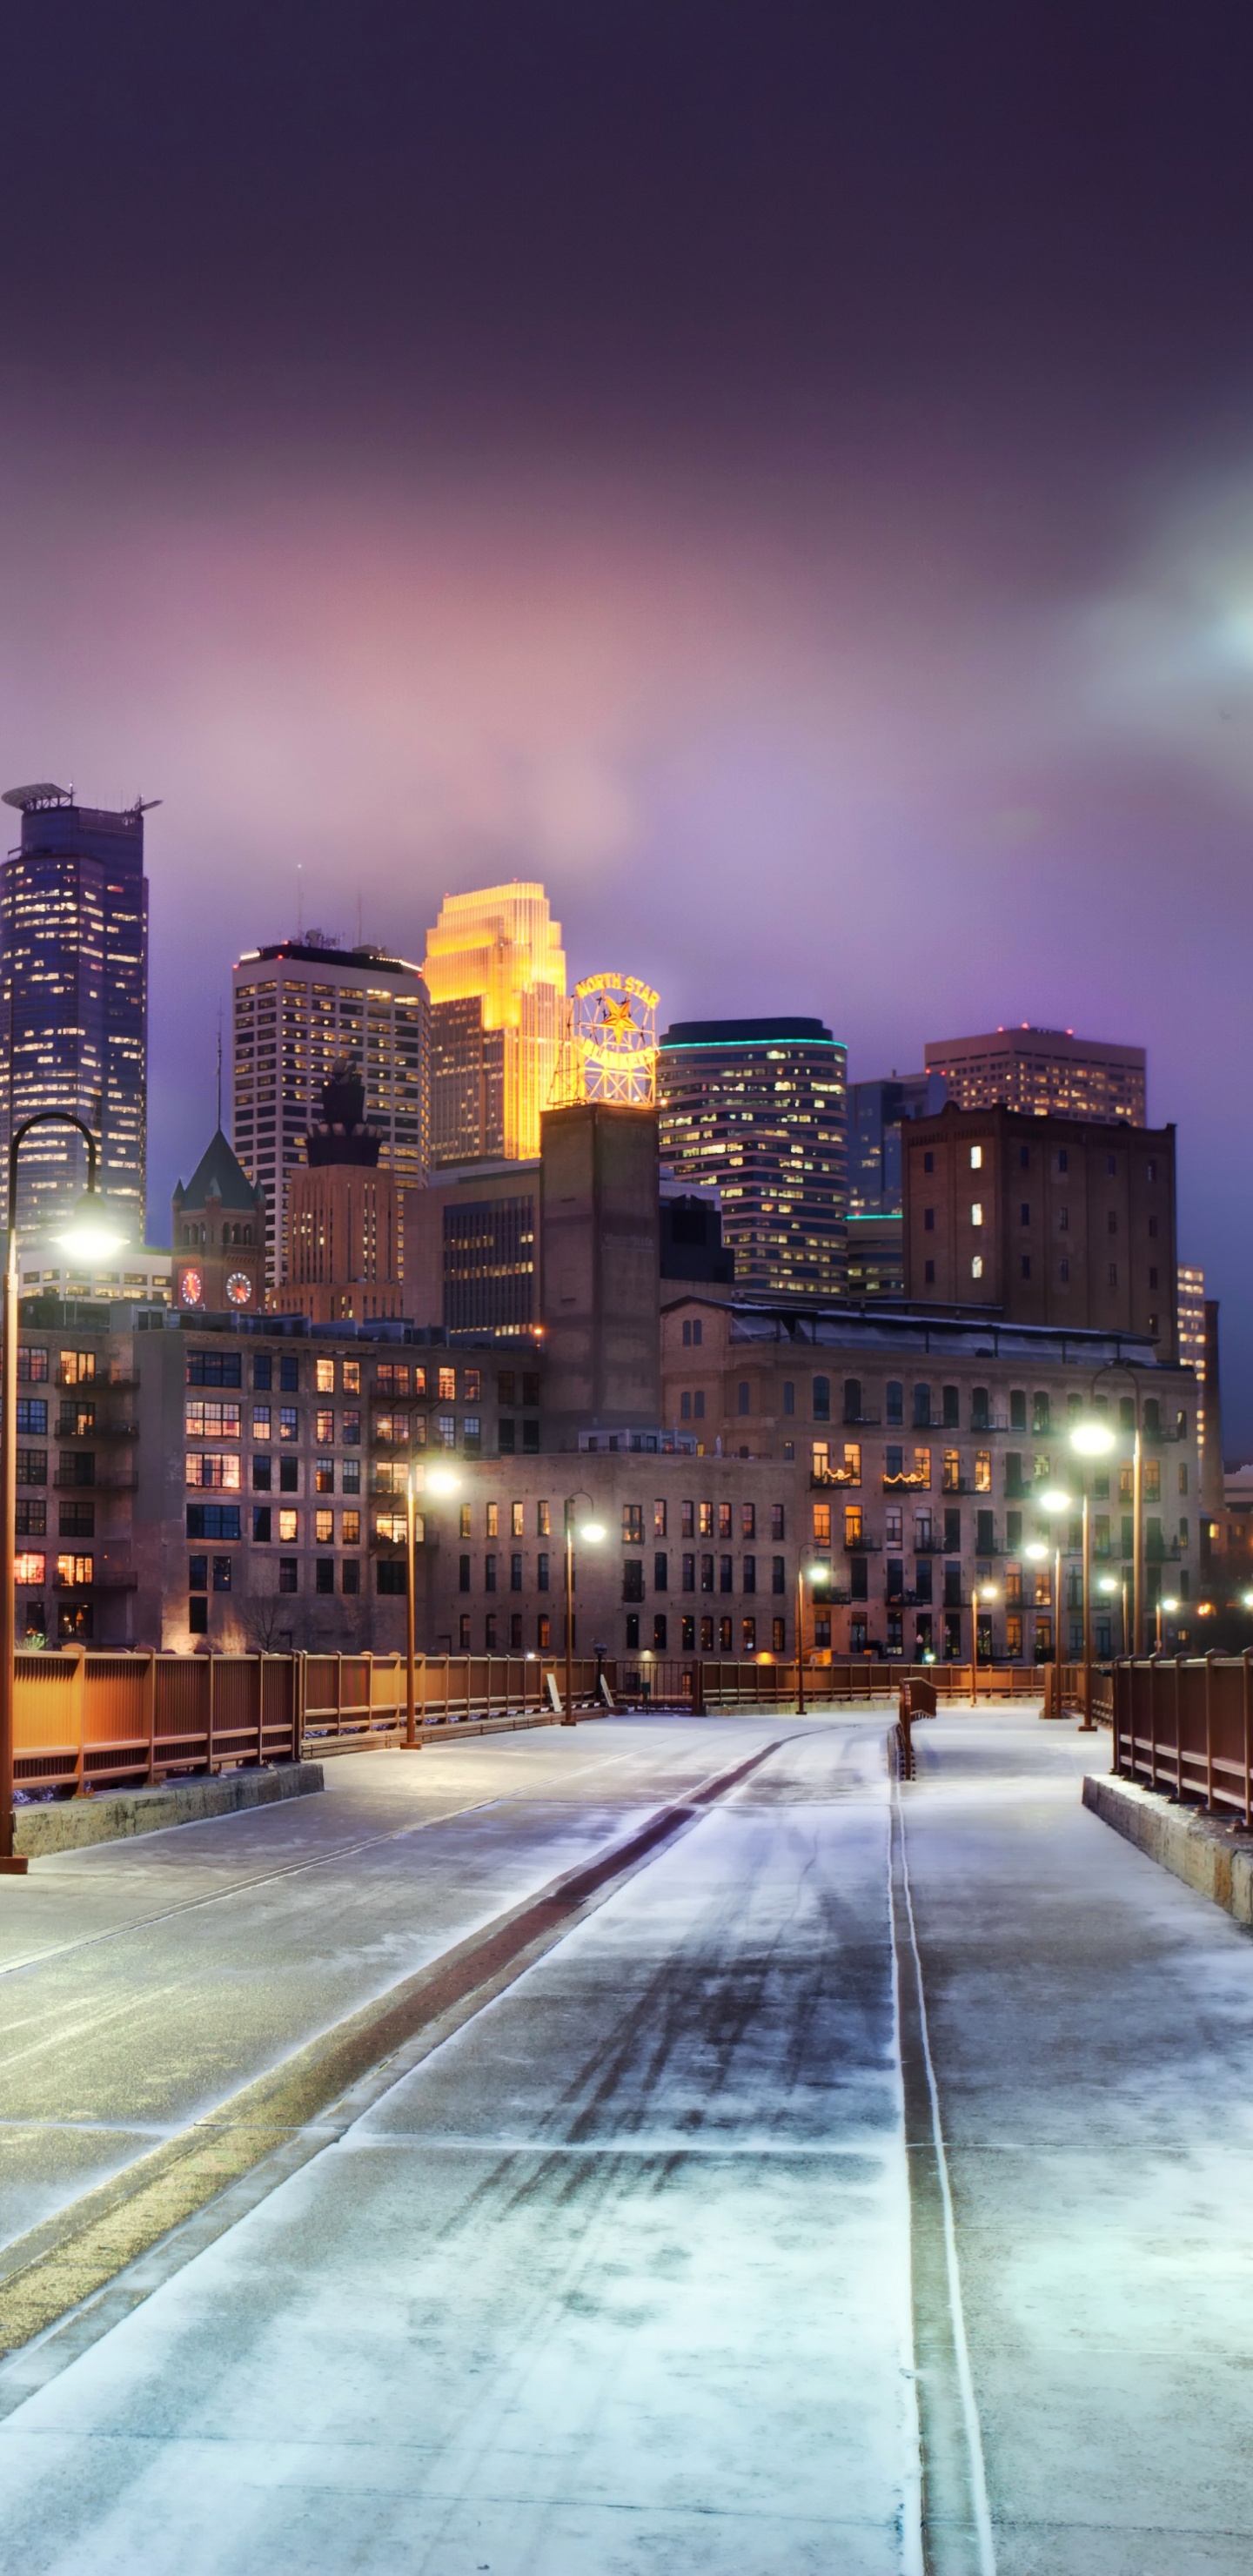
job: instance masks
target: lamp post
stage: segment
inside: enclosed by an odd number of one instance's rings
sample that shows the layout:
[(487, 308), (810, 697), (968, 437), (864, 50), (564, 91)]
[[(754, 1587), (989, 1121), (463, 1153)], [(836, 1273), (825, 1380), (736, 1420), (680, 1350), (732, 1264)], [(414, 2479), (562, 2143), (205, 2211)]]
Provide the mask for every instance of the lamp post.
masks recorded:
[[(565, 1689), (562, 1725), (574, 1726), (577, 1722), (573, 1710), (572, 1673), (574, 1573), (574, 1514), (577, 1500), (593, 1503), (593, 1497), (582, 1488), (564, 1499), (565, 1629)], [(584, 1524), (578, 1534), (581, 1541), (597, 1544), (605, 1537), (603, 1526), (592, 1521)]]
[(9, 1143), (7, 1179), (7, 1228), (2, 1313), (0, 1460), (0, 1874), (26, 1874), (28, 1861), (13, 1850), (16, 1613), (15, 1594), (16, 1524), (16, 1445), (18, 1302), (16, 1199), (18, 1156), (25, 1137), (37, 1126), (58, 1122), (76, 1130), (87, 1141), (87, 1191), (60, 1242), (85, 1261), (102, 1258), (125, 1241), (125, 1231), (112, 1220), (98, 1190), (96, 1140), (85, 1123), (69, 1112), (52, 1110), (34, 1114), (15, 1127)]
[(1163, 1598), (1159, 1596), (1156, 1606), (1156, 1627), (1155, 1650), (1160, 1656), (1163, 1645), (1163, 1614), (1173, 1618), (1179, 1608), (1179, 1602), (1177, 1598), (1170, 1596)]
[[(1084, 1712), (1079, 1731), (1096, 1731), (1092, 1711), (1091, 1536), (1088, 1486), (1085, 1475), (1082, 1495)], [(1070, 1444), (1082, 1458), (1093, 1458), (1106, 1455), (1113, 1448), (1115, 1435), (1108, 1424), (1092, 1418), (1076, 1424), (1070, 1434)]]
[(998, 1597), (996, 1587), (990, 1584), (980, 1585), (976, 1582), (972, 1589), (971, 1601), (972, 1609), (972, 1669), (971, 1692), (972, 1702), (977, 1702), (978, 1606), (981, 1599), (990, 1603)]
[(797, 1692), (797, 1714), (805, 1714), (803, 1667), (805, 1581), (809, 1581), (816, 1592), (830, 1584), (831, 1569), (819, 1561), (806, 1568), (798, 1564), (796, 1606)]
[(454, 1471), (424, 1466), (420, 1469), (410, 1460), (406, 1477), (406, 1543), (407, 1565), (406, 1600), (406, 1749), (419, 1749), (416, 1722), (416, 1504), (418, 1493), (455, 1491), (458, 1480)]

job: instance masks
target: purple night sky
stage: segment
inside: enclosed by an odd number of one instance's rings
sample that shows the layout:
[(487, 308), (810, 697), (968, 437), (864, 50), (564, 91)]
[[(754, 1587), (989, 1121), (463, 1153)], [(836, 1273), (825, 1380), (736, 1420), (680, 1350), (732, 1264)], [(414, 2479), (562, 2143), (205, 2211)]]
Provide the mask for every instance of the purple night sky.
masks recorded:
[(656, 982), (666, 1016), (816, 1010), (848, 1041), (854, 1078), (918, 1065), (925, 1040), (1023, 1018), (1148, 1045), (1151, 1118), (1179, 1123), (1181, 1244), (1223, 1300), (1227, 1452), (1253, 1440), (1247, 1077), (1238, 1073), (1253, 907), (1253, 208), (1248, 185), (1246, 15), (1228, 8), (789, 5), (791, 0), (484, 0), (102, 12), (74, 0), (9, 27), (0, 364), (0, 783), (62, 777), (91, 802), (162, 796), (148, 829), (154, 924), (150, 1187), (155, 1232), (212, 1123), (215, 1025), (235, 953), (295, 928), (299, 866), (305, 922), (417, 955), (444, 890), (513, 873), (546, 881), (575, 973), (615, 964)]

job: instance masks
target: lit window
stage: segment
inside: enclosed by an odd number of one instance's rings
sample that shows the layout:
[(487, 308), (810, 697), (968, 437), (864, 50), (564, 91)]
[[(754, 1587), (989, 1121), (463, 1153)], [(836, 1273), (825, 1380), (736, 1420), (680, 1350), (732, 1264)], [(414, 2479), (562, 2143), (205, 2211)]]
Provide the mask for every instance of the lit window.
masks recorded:
[(448, 1367), (439, 1367), (437, 1394), (441, 1401), (455, 1401), (456, 1391), (456, 1380), (455, 1369)]
[(93, 1578), (93, 1559), (91, 1555), (62, 1554), (56, 1557), (56, 1582), (59, 1588), (81, 1588), (91, 1585)]
[(334, 1415), (330, 1409), (316, 1411), (315, 1418), (315, 1438), (319, 1444), (331, 1445), (334, 1440)]
[[(185, 1408), (185, 1425), (187, 1436), (193, 1438), (240, 1438), (241, 1408), (238, 1402), (226, 1402), (219, 1400), (188, 1399)], [(18, 1429), (23, 1427), (19, 1419)]]
[(327, 1357), (318, 1357), (315, 1362), (315, 1391), (320, 1394), (334, 1392), (334, 1359)]
[(438, 1444), (449, 1450), (455, 1448), (456, 1436), (456, 1425), (454, 1415), (441, 1414), (436, 1417), (436, 1435)]
[(279, 1536), (280, 1543), (294, 1543), (298, 1536), (298, 1512), (293, 1509), (280, 1509), (278, 1514)]
[(314, 1516), (315, 1525), (314, 1534), (316, 1543), (322, 1545), (332, 1544), (334, 1536), (334, 1515), (331, 1509), (318, 1509)]
[(379, 1538), (394, 1544), (405, 1543), (407, 1532), (406, 1516), (400, 1513), (380, 1512), (376, 1516), (376, 1531)]
[(267, 1405), (253, 1407), (253, 1439), (265, 1441), (271, 1437), (271, 1408)]
[(977, 1254), (972, 1258), (971, 1267), (971, 1277), (979, 1280), (983, 1274), (983, 1257)]
[(281, 1442), (295, 1442), (298, 1437), (298, 1413), (296, 1407), (279, 1407), (279, 1437)]
[(983, 1226), (983, 1202), (976, 1201), (971, 1204), (971, 1220), (972, 1226), (979, 1227)]
[(983, 1147), (977, 1144), (970, 1147), (970, 1168), (975, 1169), (981, 1169), (983, 1162)]
[(20, 1586), (42, 1585), (45, 1580), (46, 1557), (42, 1552), (22, 1551), (15, 1557), (15, 1583)]
[[(361, 1516), (359, 1510), (349, 1509), (342, 1513), (342, 1543), (346, 1546), (354, 1546), (360, 1543), (361, 1527)], [(420, 1539), (425, 1535), (420, 1519), (415, 1524), (415, 1535)]]

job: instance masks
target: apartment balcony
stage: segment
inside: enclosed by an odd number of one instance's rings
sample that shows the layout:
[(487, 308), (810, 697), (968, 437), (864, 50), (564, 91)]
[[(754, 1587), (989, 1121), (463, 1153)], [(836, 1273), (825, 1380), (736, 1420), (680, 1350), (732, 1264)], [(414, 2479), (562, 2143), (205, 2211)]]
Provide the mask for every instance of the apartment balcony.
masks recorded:
[(832, 1487), (856, 1488), (861, 1486), (862, 1478), (860, 1474), (844, 1468), (829, 1468), (824, 1470), (812, 1469), (810, 1479), (811, 1489), (820, 1490)]
[(845, 1537), (841, 1543), (845, 1553), (856, 1555), (882, 1552), (883, 1543), (880, 1539), (870, 1536), (855, 1538)]
[(897, 1475), (884, 1474), (882, 1478), (882, 1489), (886, 1492), (911, 1491), (930, 1491), (932, 1484), (931, 1475), (914, 1471)]
[(842, 1427), (848, 1429), (879, 1427), (881, 1419), (880, 1415), (864, 1412), (856, 1414), (845, 1412), (841, 1418)]

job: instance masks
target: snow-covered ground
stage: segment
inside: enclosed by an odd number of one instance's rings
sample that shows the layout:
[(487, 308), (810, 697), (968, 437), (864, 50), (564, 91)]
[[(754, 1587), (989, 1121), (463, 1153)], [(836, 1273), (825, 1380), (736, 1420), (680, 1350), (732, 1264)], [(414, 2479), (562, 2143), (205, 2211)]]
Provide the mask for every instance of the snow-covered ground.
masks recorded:
[[(288, 2576), (298, 2570), (410, 2576), (920, 2576), (919, 2455), (910, 2288), (910, 2197), (891, 1888), (891, 1814), (879, 1716), (774, 1725), (791, 1740), (319, 2155), (0, 2424), (0, 2515), (6, 2565), (64, 2576)], [(955, 2218), (962, 2305), (993, 2524), (985, 2576), (1243, 2576), (1253, 2557), (1250, 2427), (1253, 2090), (1253, 1942), (1081, 1809), (1079, 1774), (1108, 1744), (1001, 1711), (947, 1716), (917, 1731), (922, 1775), (899, 1799)], [(624, 1743), (624, 1810), (689, 1764), (690, 1736), (653, 1719), (600, 1738), (602, 1761)], [(978, 2544), (935, 2532), (933, 2564), (980, 2568)], [(711, 1769), (767, 1730), (723, 1728)]]

